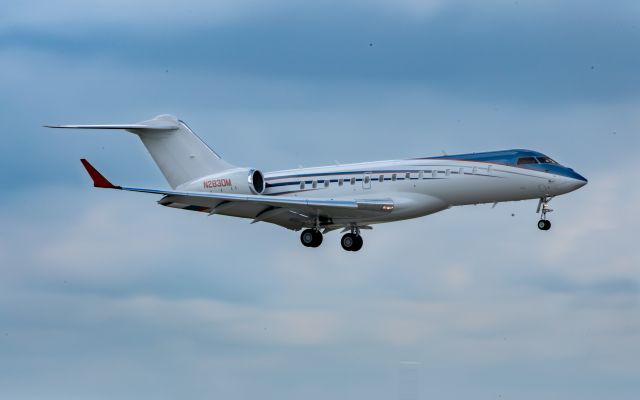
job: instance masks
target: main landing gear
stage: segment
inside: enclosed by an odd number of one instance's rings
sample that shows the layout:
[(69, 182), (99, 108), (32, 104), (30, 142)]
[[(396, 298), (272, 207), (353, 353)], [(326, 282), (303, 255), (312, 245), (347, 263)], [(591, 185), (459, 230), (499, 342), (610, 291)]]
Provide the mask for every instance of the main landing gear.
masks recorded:
[(540, 199), (536, 212), (541, 214), (540, 220), (539, 220), (537, 225), (539, 229), (545, 231), (551, 229), (551, 222), (547, 219), (546, 214), (553, 211), (548, 204), (552, 197), (544, 197)]
[(358, 234), (352, 233), (346, 233), (341, 239), (341, 245), (344, 250), (349, 251), (357, 251), (361, 249), (363, 245), (363, 241), (362, 237)]
[(323, 235), (319, 230), (315, 229), (305, 229), (301, 234), (300, 239), (302, 244), (306, 247), (319, 247), (323, 240)]
[[(341, 239), (341, 245), (344, 250), (349, 251), (358, 251), (362, 248), (363, 244), (363, 240), (360, 234), (360, 230), (356, 225), (352, 225), (350, 229), (351, 231), (345, 234)], [(345, 228), (346, 231), (350, 228)]]
[[(342, 236), (341, 243), (342, 248), (347, 251), (357, 251), (361, 249), (363, 245), (363, 240), (360, 234), (360, 231), (358, 227), (351, 227), (351, 231)], [(319, 229), (305, 229), (300, 236), (301, 243), (306, 247), (312, 247), (314, 248), (320, 246), (323, 240), (323, 235)], [(349, 228), (344, 229), (348, 230)]]

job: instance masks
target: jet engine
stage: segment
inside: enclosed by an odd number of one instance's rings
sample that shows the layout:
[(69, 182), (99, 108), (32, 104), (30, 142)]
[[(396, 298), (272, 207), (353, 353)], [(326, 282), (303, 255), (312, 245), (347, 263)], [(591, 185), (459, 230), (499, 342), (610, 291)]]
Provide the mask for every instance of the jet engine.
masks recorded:
[(249, 168), (234, 168), (204, 177), (185, 185), (184, 189), (196, 191), (201, 191), (219, 193), (250, 194), (262, 194), (266, 187), (264, 176), (260, 170)]

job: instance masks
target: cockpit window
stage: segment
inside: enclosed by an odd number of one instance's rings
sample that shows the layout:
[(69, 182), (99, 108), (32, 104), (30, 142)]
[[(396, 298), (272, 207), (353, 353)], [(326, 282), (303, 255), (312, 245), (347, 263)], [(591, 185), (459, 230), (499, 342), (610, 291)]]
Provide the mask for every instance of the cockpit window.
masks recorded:
[(542, 164), (558, 164), (557, 162), (552, 159), (548, 157), (544, 156), (545, 157), (537, 157), (538, 162)]
[(529, 164), (536, 164), (537, 162), (535, 157), (522, 157), (518, 159), (517, 163), (518, 165)]

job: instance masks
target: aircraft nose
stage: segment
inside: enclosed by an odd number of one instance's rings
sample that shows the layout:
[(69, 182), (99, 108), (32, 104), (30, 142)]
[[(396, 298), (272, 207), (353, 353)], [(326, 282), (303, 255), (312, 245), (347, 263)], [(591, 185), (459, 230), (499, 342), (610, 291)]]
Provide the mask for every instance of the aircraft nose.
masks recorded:
[(588, 181), (585, 177), (577, 173), (573, 169), (568, 169), (567, 179), (565, 184), (567, 188), (570, 191), (576, 190), (586, 185)]
[(573, 184), (574, 188), (573, 190), (576, 190), (586, 185), (589, 182), (585, 179), (575, 179)]
[(578, 187), (581, 187), (587, 184), (588, 182), (588, 180), (583, 176), (579, 174), (574, 171), (572, 171), (574, 175), (573, 178), (578, 181)]

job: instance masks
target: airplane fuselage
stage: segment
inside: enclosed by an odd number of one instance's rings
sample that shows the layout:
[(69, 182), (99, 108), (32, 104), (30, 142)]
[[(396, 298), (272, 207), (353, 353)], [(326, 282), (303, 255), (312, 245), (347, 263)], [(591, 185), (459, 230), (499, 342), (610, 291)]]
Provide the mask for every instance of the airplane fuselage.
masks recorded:
[[(336, 211), (329, 220), (322, 220), (323, 227), (355, 225), (367, 225), (420, 217), (456, 206), (547, 198), (570, 192), (586, 184), (587, 180), (569, 168), (556, 163), (540, 153), (527, 150), (509, 150), (493, 152), (464, 154), (451, 156), (345, 164), (268, 172), (264, 174), (265, 187), (262, 194), (266, 196), (286, 196), (313, 199), (348, 200), (389, 199), (393, 202), (393, 210), (385, 215), (373, 211), (370, 216), (360, 214), (356, 221), (351, 213)], [(223, 185), (212, 185), (210, 180), (198, 181), (186, 185), (183, 189), (191, 191), (220, 192), (234, 192), (233, 182), (227, 182)], [(533, 163), (518, 165), (520, 159), (533, 159)], [(547, 159), (553, 163), (541, 164), (536, 159)], [(250, 210), (246, 218), (253, 218)]]
[(586, 183), (581, 177), (571, 176), (552, 170), (537, 170), (498, 163), (442, 158), (394, 160), (286, 170), (265, 173), (266, 188), (264, 195), (284, 195), (314, 198), (394, 198), (394, 210), (387, 215), (373, 217), (367, 223), (378, 223), (425, 216), (455, 206), (525, 200), (552, 197), (573, 191)]

